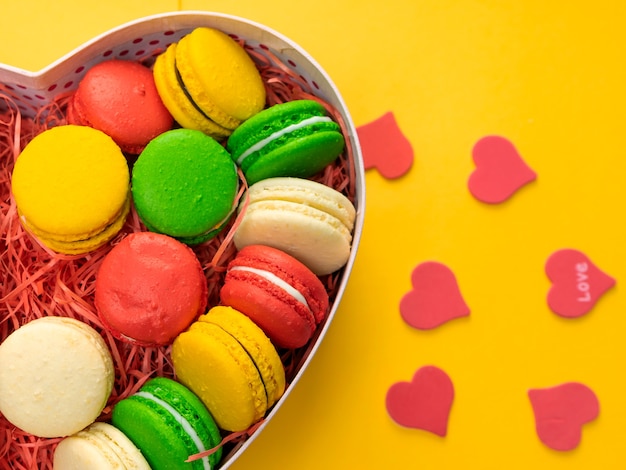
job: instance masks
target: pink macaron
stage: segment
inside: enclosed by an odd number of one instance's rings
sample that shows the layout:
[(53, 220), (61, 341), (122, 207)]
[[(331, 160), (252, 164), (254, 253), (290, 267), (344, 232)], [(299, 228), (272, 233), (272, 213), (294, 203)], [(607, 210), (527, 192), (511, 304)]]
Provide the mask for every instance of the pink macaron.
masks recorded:
[(327, 314), (329, 303), (327, 291), (321, 281), (312, 271), (299, 261), (283, 251), (264, 245), (249, 245), (239, 251), (234, 259), (229, 263), (223, 286), (220, 291), (221, 302), (245, 314), (259, 326), (276, 346), (286, 348), (297, 348), (305, 345), (312, 337), (318, 326)]
[(136, 232), (128, 235), (106, 255), (97, 273), (95, 287), (95, 305), (99, 316), (104, 325), (115, 337), (135, 344), (148, 346), (169, 344), (199, 316), (206, 311), (208, 300), (208, 285), (200, 263), (192, 249), (171, 237), (153, 232)]
[(114, 59), (97, 64), (88, 70), (68, 104), (67, 113), (68, 123), (93, 127), (110, 136), (124, 152), (135, 155), (140, 153), (151, 139), (172, 128), (173, 118), (162, 102), (156, 87), (151, 69), (136, 62)]

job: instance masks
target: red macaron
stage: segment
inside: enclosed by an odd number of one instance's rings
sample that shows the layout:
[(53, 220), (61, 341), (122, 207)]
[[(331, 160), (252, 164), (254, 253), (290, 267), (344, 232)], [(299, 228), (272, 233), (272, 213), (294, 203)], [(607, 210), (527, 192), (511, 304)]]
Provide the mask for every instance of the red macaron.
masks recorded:
[(206, 311), (208, 300), (208, 285), (200, 263), (194, 252), (188, 246), (168, 236), (151, 232), (136, 232), (128, 235), (106, 255), (96, 275), (95, 292), (95, 304), (99, 317), (106, 328), (117, 338), (140, 345), (148, 346), (169, 344), (199, 316)]
[(148, 142), (158, 135), (172, 128), (173, 118), (162, 102), (155, 85), (152, 70), (136, 62), (114, 59), (97, 64), (88, 70), (68, 104), (67, 111), (67, 119), (70, 124), (89, 126), (98, 129), (111, 137), (125, 153), (136, 155), (140, 153)]
[(297, 348), (305, 345), (312, 337), (321, 321), (326, 317), (329, 305), (328, 294), (320, 279), (306, 266), (283, 251), (265, 245), (249, 245), (239, 251), (234, 259), (229, 263), (223, 286), (220, 291), (221, 302), (245, 314), (259, 326), (276, 346), (286, 348)]

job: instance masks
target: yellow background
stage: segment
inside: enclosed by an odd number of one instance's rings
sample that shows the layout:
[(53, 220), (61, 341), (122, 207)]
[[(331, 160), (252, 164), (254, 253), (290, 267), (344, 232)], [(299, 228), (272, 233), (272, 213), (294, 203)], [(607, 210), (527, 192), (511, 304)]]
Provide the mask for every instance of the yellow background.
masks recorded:
[[(280, 412), (232, 469), (333, 469), (380, 468), (563, 469), (622, 468), (626, 462), (626, 403), (624, 369), (626, 298), (620, 284), (626, 280), (626, 230), (624, 204), (626, 172), (625, 1), (465, 0), (351, 1), (319, 0), (313, 2), (234, 0), (10, 1), (0, 0), (0, 62), (36, 71), (88, 39), (122, 23), (149, 14), (180, 9), (199, 9), (230, 13), (264, 23), (291, 38), (314, 56), (336, 82), (357, 125), (365, 124), (391, 110), (416, 151), (413, 167), (405, 177), (388, 182), (373, 170), (367, 172), (366, 224), (355, 268), (343, 302), (325, 340), (310, 367)], [(572, 452), (553, 452), (537, 440), (527, 389), (550, 386), (577, 380), (591, 387), (600, 399), (600, 418), (585, 427), (582, 445)], [(449, 373), (456, 391), (446, 438), (396, 425), (385, 412), (385, 394), (392, 383), (409, 380), (417, 368), (432, 363)], [(563, 320), (550, 312), (544, 300), (549, 284), (543, 270), (546, 258), (558, 248), (577, 248), (618, 281), (589, 315), (576, 320)], [(444, 263), (454, 271), (472, 315), (427, 332), (414, 330), (402, 321), (397, 305), (410, 286), (410, 273), (416, 265), (429, 259)], [(502, 206), (480, 204), (467, 191), (467, 180), (473, 169), (470, 149), (480, 137), (495, 133), (509, 138), (539, 177)]]

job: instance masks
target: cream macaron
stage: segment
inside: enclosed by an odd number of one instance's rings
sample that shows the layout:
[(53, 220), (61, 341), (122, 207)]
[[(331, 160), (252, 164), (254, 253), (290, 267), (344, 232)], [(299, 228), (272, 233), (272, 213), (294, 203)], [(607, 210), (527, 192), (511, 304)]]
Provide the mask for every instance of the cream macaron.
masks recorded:
[(344, 266), (349, 258), (356, 213), (355, 207), (348, 198), (338, 191), (326, 185), (306, 179), (287, 177), (278, 177), (261, 180), (249, 187), (246, 196), (240, 205), (239, 211), (245, 210), (234, 236), (234, 243), (238, 249), (251, 245), (267, 245), (283, 251), (297, 259), (317, 275), (329, 274)]
[(50, 316), (33, 320), (12, 332), (0, 346), (0, 411), (9, 422), (24, 431), (38, 437), (64, 437), (75, 433), (90, 425), (98, 418), (108, 401), (114, 384), (114, 367), (111, 354), (104, 340), (94, 328), (76, 319)]
[(141, 452), (125, 434), (115, 427), (105, 422), (97, 422), (75, 434), (62, 440), (55, 449), (53, 464), (54, 470), (73, 470), (77, 469), (104, 470), (118, 469), (122, 470), (151, 470), (150, 466)]

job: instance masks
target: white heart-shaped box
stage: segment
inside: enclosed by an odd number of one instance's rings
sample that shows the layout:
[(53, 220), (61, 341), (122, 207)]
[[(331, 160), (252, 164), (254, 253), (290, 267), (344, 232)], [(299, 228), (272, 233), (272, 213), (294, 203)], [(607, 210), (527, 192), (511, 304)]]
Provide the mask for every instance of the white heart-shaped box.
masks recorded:
[[(297, 371), (281, 399), (272, 409), (264, 421), (248, 439), (240, 442), (222, 460), (220, 468), (227, 469), (249, 445), (277, 412), (306, 369), (324, 337), (335, 315), (346, 287), (353, 266), (363, 227), (365, 206), (364, 167), (355, 127), (340, 93), (327, 74), (314, 59), (293, 41), (263, 25), (246, 19), (219, 13), (195, 11), (187, 11), (154, 15), (127, 23), (98, 36), (38, 72), (32, 72), (6, 65), (0, 64), (0, 94), (9, 95), (25, 117), (34, 117), (39, 109), (44, 107), (60, 94), (74, 90), (87, 70), (97, 63), (113, 58), (138, 59), (154, 55), (155, 51), (164, 49), (168, 44), (176, 41), (196, 27), (207, 26), (219, 29), (235, 37), (245, 40), (246, 46), (256, 53), (267, 57), (269, 52), (280, 59), (284, 64), (309, 84), (315, 95), (326, 101), (337, 110), (342, 119), (348, 145), (351, 149), (350, 172), (354, 179), (356, 218), (352, 249), (347, 265), (340, 271), (338, 286), (329, 315), (310, 343), (297, 366)], [(6, 102), (0, 99), (0, 111), (5, 110)]]

